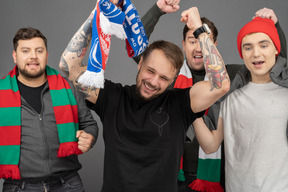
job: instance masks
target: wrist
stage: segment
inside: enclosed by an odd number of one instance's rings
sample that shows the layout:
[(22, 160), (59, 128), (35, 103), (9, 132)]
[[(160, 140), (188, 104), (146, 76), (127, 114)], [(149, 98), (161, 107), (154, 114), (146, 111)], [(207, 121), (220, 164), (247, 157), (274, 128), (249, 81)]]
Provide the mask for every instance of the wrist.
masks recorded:
[(203, 34), (201, 33), (205, 33), (209, 35), (210, 35), (211, 32), (209, 26), (208, 25), (204, 23), (203, 25), (199, 27), (194, 30), (193, 34), (196, 39), (198, 39), (199, 35)]

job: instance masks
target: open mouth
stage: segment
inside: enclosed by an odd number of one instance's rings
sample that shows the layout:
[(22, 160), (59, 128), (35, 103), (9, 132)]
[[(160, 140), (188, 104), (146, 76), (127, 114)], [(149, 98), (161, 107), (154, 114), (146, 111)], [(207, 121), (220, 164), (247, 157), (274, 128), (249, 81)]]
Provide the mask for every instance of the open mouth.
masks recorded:
[(264, 64), (264, 61), (256, 61), (252, 62), (252, 64), (258, 66), (256, 65), (260, 65)]
[(155, 91), (157, 89), (153, 86), (152, 86), (149, 84), (145, 82), (144, 81), (144, 86), (149, 90), (151, 91)]
[(37, 68), (39, 65), (39, 63), (29, 63), (26, 65), (30, 68)]
[(202, 59), (204, 57), (201, 55), (197, 55), (193, 57), (196, 59)]

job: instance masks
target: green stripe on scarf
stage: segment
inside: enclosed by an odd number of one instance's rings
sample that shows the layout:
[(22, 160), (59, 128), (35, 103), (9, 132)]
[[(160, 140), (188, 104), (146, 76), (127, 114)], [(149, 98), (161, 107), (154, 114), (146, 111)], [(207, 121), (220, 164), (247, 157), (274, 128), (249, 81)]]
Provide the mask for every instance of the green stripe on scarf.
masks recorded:
[(0, 164), (2, 165), (9, 164), (14, 165), (18, 165), (19, 160), (20, 156), (20, 145), (6, 145), (4, 146), (0, 146)]
[[(74, 97), (71, 88), (70, 90), (66, 89), (61, 89), (63, 90), (50, 90), (51, 97), (57, 97), (58, 99), (53, 102), (53, 106), (59, 106), (70, 105), (68, 104), (73, 105), (77, 105), (76, 101)], [(68, 95), (68, 100), (67, 98)]]
[(221, 161), (221, 159), (198, 159), (198, 166), (197, 177), (202, 179), (205, 180), (213, 182), (219, 182), (220, 180)]
[(72, 130), (74, 129), (75, 134), (76, 132), (79, 128), (79, 125), (77, 124), (71, 123), (67, 123), (65, 124), (59, 124), (57, 125), (59, 137), (60, 143), (62, 143), (74, 141), (78, 141), (78, 139), (76, 138), (74, 133), (68, 130)]
[[(21, 125), (21, 108), (19, 107), (13, 107), (9, 108), (5, 107), (7, 108), (0, 108), (0, 117), (4, 117), (6, 118), (1, 118), (0, 123), (0, 127), (2, 126), (6, 126)], [(8, 114), (10, 115), (7, 115)]]
[(15, 74), (12, 78), (10, 75), (8, 75), (3, 79), (1, 79), (1, 83), (0, 90), (7, 90), (11, 89), (15, 92), (16, 92), (20, 89), (18, 89), (17, 79), (16, 81), (16, 76)]
[[(21, 128), (21, 97), (19, 91), (16, 77), (17, 73), (17, 67), (15, 66), (14, 68), (5, 78), (0, 80), (0, 118), (1, 116), (0, 125), (0, 179), (4, 178), (21, 179), (19, 168), (18, 166), (20, 158)], [(81, 154), (82, 152), (78, 147), (76, 133), (79, 128), (78, 119), (78, 113), (77, 102), (67, 81), (55, 70), (46, 65), (46, 74), (51, 96), (59, 139), (60, 143), (57, 156), (62, 157), (68, 156), (74, 154)], [(56, 122), (61, 122), (60, 124)]]

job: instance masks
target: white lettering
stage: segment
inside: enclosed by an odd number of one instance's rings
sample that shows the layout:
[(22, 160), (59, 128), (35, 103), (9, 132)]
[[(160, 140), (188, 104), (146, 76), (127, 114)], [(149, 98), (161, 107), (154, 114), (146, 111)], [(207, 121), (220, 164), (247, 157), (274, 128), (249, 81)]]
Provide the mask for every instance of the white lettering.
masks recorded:
[(133, 33), (138, 34), (140, 33), (140, 29), (137, 27), (139, 27), (138, 23), (134, 23), (136, 24), (133, 24), (132, 29)]

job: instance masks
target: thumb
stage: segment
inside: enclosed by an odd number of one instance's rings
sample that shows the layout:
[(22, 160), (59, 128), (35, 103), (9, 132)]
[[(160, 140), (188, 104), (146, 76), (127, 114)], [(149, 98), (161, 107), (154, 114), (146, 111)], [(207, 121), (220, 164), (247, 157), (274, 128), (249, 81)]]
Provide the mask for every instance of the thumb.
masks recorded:
[(79, 138), (80, 136), (84, 131), (82, 130), (78, 130), (76, 133), (76, 138)]

